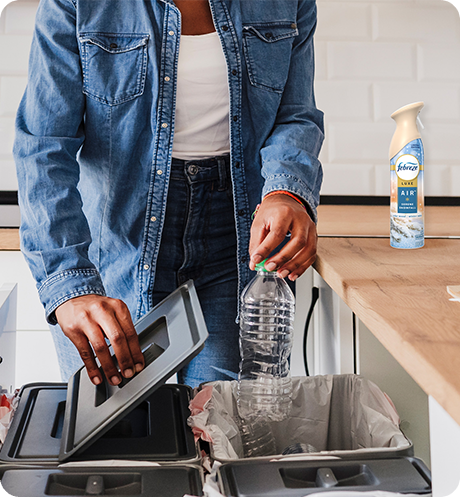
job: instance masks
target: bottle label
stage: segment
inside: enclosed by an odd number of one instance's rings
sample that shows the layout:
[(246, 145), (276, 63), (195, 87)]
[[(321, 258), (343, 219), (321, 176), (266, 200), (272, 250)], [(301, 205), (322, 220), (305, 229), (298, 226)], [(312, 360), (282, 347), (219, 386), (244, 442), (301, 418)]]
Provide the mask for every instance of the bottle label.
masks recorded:
[(397, 203), (398, 207), (398, 213), (408, 214), (409, 213), (417, 213), (418, 193), (417, 180), (420, 170), (420, 164), (416, 156), (409, 154), (402, 154), (397, 160), (395, 164), (395, 169), (398, 180), (398, 199)]
[(391, 228), (390, 232), (391, 246), (399, 248), (418, 248), (424, 246), (424, 207), (423, 184), (423, 171), (424, 155), (422, 142), (419, 138), (408, 143), (390, 162), (391, 168)]

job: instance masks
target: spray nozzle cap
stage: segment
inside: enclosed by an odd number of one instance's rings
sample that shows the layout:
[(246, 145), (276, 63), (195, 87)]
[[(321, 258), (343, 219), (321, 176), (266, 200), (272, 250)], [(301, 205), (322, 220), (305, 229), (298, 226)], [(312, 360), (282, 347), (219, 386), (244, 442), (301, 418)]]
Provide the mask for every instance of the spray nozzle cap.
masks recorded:
[(418, 114), (416, 120), (418, 125), (419, 125), (422, 130), (425, 129), (425, 128), (421, 120), (419, 115)]

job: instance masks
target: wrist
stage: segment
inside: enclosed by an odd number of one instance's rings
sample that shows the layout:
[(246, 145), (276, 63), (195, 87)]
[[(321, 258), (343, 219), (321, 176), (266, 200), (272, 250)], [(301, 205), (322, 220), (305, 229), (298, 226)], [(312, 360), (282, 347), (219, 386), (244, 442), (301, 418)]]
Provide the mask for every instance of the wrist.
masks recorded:
[(289, 197), (293, 199), (306, 209), (306, 206), (303, 200), (296, 195), (288, 191), (282, 190), (278, 190), (270, 192), (263, 197), (262, 202), (266, 199), (272, 196), (277, 195), (284, 195)]

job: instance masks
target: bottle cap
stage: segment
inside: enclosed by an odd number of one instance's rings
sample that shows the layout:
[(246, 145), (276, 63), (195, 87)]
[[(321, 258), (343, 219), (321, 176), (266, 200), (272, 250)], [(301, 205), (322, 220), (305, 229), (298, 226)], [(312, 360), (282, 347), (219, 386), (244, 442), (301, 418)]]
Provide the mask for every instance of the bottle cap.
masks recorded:
[(257, 271), (271, 272), (273, 271), (268, 271), (264, 266), (265, 262), (269, 259), (266, 259), (260, 262), (261, 263), (256, 264), (255, 269)]

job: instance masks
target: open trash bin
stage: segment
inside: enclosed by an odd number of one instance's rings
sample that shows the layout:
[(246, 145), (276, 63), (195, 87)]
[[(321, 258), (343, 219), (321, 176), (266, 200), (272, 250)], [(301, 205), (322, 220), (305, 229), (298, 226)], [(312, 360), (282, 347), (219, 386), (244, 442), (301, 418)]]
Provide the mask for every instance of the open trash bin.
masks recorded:
[[(222, 463), (218, 471), (221, 492), (226, 496), (239, 497), (303, 497), (311, 493), (328, 490), (381, 491), (424, 494), (431, 492), (430, 474), (423, 462), (413, 457), (413, 446), (399, 428), (397, 413), (391, 402), (376, 385), (357, 375), (329, 375), (323, 376), (293, 378), (293, 403), (290, 415), (285, 421), (269, 423), (276, 445), (277, 453), (265, 457), (243, 458), (241, 436), (238, 428), (237, 399), (237, 382), (214, 382), (203, 385), (202, 390), (193, 400), (193, 404), (204, 406), (201, 412), (195, 410), (189, 422), (197, 433), (210, 442), (210, 454), (213, 459)], [(284, 450), (297, 444), (314, 446), (316, 450), (307, 454), (282, 455)], [(201, 403), (198, 395), (205, 397), (205, 401)]]
[[(201, 483), (200, 452), (191, 430), (187, 425), (188, 407), (192, 390), (186, 385), (165, 384), (166, 380), (179, 370), (201, 350), (207, 337), (207, 330), (193, 283), (187, 281), (135, 324), (145, 361), (145, 368), (132, 378), (115, 387), (105, 382), (98, 386), (93, 385), (83, 367), (72, 376), (67, 384), (29, 384), (21, 388), (19, 403), (0, 455), (0, 475), (5, 491), (15, 491), (14, 495), (83, 495), (92, 488), (93, 495), (147, 495), (155, 489), (155, 495), (173, 496), (187, 493), (202, 495), (197, 481)], [(31, 494), (30, 482), (35, 482), (35, 491)], [(115, 460), (108, 468), (104, 460)], [(150, 467), (150, 463), (158, 463), (160, 467)], [(131, 461), (130, 466), (126, 466), (125, 460)], [(164, 494), (157, 490), (164, 487)], [(168, 481), (172, 485), (168, 493)]]

